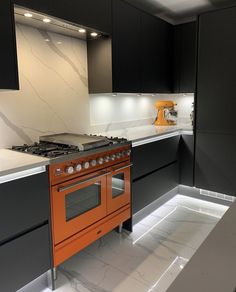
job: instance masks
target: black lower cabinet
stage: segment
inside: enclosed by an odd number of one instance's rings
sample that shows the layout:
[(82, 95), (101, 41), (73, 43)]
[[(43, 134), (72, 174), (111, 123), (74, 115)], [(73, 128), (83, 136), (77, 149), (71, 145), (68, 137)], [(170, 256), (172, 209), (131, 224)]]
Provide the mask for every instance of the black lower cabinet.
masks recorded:
[(179, 175), (179, 183), (190, 187), (194, 186), (194, 135), (182, 135), (180, 139), (179, 150), (179, 164), (180, 168)]
[(0, 246), (0, 291), (5, 292), (13, 292), (18, 290), (50, 269), (49, 238), (49, 234), (48, 223), (40, 228), (37, 229), (12, 241)]
[(214, 191), (230, 195), (236, 196), (236, 135), (209, 134), (207, 133), (197, 133), (196, 138), (195, 176), (195, 181), (196, 187), (212, 191)]
[(172, 164), (154, 172), (137, 180), (133, 181), (132, 189), (133, 195), (133, 213), (136, 213), (160, 197), (177, 186), (178, 184), (178, 162), (171, 163)]
[(0, 184), (0, 194), (1, 198), (0, 209), (0, 243), (6, 240), (8, 240), (41, 224), (44, 222), (48, 221), (49, 215), (49, 190), (48, 175), (47, 172), (30, 176), (20, 179)]
[(158, 141), (134, 147), (132, 152), (134, 157), (132, 158), (133, 164), (133, 179), (136, 179), (151, 172), (156, 170), (173, 162), (178, 159), (178, 153), (180, 136), (176, 136)]

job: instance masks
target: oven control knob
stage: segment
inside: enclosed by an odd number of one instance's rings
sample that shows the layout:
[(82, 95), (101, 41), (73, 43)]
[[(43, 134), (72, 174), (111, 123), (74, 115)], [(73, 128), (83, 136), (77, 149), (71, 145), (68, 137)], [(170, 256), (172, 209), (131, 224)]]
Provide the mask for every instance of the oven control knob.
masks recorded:
[(91, 160), (90, 163), (91, 166), (94, 167), (97, 165), (97, 161), (94, 159), (95, 160)]
[(77, 164), (75, 167), (75, 170), (78, 172), (82, 170), (82, 165), (81, 164)]
[(110, 155), (109, 157), (108, 155), (104, 157), (104, 160), (106, 163), (110, 161)]
[(101, 165), (102, 165), (104, 161), (105, 160), (101, 157), (97, 159), (98, 164)]
[(88, 169), (90, 166), (89, 162), (84, 162), (83, 164), (83, 168), (86, 169)]
[(116, 156), (117, 159), (120, 159), (121, 157), (121, 153), (117, 153)]
[(68, 174), (73, 174), (74, 172), (74, 167), (72, 166), (68, 166), (67, 168), (66, 166), (65, 172)]
[(116, 155), (114, 154), (110, 156), (110, 158), (113, 162), (116, 158)]

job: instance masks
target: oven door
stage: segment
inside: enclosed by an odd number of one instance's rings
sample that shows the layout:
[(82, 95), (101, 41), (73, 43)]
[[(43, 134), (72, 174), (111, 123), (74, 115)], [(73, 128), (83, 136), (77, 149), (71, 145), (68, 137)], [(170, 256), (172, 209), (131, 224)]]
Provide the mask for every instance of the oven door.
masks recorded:
[(110, 174), (108, 175), (107, 182), (107, 213), (109, 214), (114, 212), (124, 206), (130, 203), (131, 199), (130, 180), (130, 171), (131, 165), (129, 162), (125, 162), (110, 168), (109, 167)]
[(97, 221), (106, 216), (106, 191), (107, 171), (100, 171), (71, 180), (52, 187), (51, 193), (52, 197), (53, 232), (54, 236), (54, 244), (57, 244), (70, 237)]

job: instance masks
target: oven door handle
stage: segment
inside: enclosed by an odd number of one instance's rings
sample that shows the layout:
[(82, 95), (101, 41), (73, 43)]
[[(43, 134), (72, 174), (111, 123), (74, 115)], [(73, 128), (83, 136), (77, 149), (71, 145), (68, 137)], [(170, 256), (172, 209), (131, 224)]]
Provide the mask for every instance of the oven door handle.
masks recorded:
[(115, 171), (120, 171), (131, 167), (134, 165), (132, 164), (130, 164), (119, 168), (115, 168), (111, 170), (114, 171), (117, 172)]
[(108, 175), (112, 172), (105, 172), (105, 173), (91, 177), (91, 178), (83, 180), (81, 180), (78, 182), (72, 184), (68, 186), (63, 187), (59, 187), (58, 190), (58, 192), (63, 192), (71, 189), (72, 188), (82, 185), (82, 184), (90, 182), (94, 180), (94, 179), (98, 179)]

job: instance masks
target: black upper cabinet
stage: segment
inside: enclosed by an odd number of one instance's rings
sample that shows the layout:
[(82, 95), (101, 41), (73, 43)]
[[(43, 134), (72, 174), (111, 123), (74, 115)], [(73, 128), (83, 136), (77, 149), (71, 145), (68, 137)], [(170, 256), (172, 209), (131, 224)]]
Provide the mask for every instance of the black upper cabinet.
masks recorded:
[(110, 33), (111, 31), (111, 0), (68, 0), (30, 0), (13, 0), (16, 4), (38, 11), (63, 19), (70, 22), (73, 22), (80, 25), (96, 29), (103, 32)]
[(53, 4), (52, 14), (57, 17), (69, 21), (88, 27), (107, 33), (111, 33), (111, 0), (68, 0), (52, 0)]
[[(113, 23), (112, 38), (110, 41), (111, 52), (107, 53), (107, 58), (104, 58), (107, 49), (109, 41), (105, 39), (90, 41), (88, 47), (89, 79), (89, 85), (90, 93), (122, 92), (127, 93), (162, 93), (171, 92), (172, 86), (172, 38), (173, 26), (155, 17), (145, 13), (122, 0), (112, 0), (112, 15)], [(102, 76), (109, 76), (113, 76), (108, 78), (106, 82), (102, 81)], [(99, 61), (101, 57), (104, 59)], [(101, 82), (104, 86), (100, 86)]]
[(236, 104), (235, 91), (236, 93), (236, 76), (235, 72), (236, 64), (236, 7), (201, 15), (199, 19), (199, 41), (198, 64), (197, 109), (197, 114), (196, 127), (197, 131), (222, 134), (236, 134), (235, 112)]
[(190, 23), (178, 25), (174, 27), (174, 71), (174, 93), (190, 93), (195, 92), (196, 64), (196, 60), (197, 56), (196, 55), (197, 51), (196, 47), (197, 37), (197, 25), (195, 21)]
[(160, 19), (150, 15), (143, 12), (141, 14), (141, 69), (142, 81), (141, 88), (143, 93), (168, 93), (172, 91), (172, 60), (173, 56), (172, 52), (173, 42), (173, 26), (164, 21)]
[(13, 2), (17, 5), (31, 9), (37, 11), (42, 12), (47, 14), (51, 14), (52, 12), (52, 1), (54, 0), (30, 0), (32, 1), (26, 0), (14, 0)]
[(10, 0), (0, 1), (0, 35), (1, 39), (0, 52), (0, 65), (1, 63), (0, 70), (0, 89), (19, 89), (18, 75), (17, 64), (16, 47), (15, 32), (14, 20), (13, 7)]
[(141, 92), (141, 86), (140, 59), (141, 51), (140, 28), (141, 22), (140, 15), (140, 11), (132, 6), (122, 1), (113, 0), (113, 22), (112, 45), (113, 67), (113, 92)]

